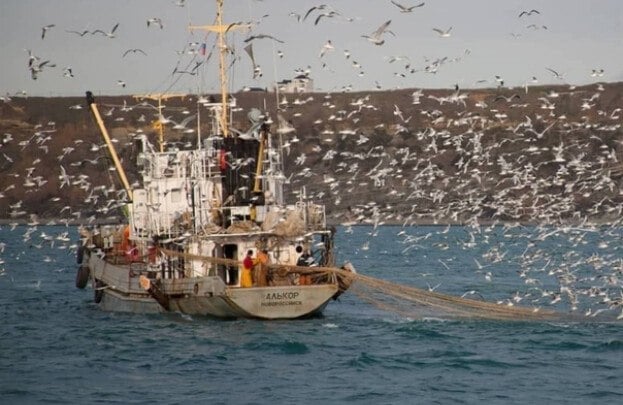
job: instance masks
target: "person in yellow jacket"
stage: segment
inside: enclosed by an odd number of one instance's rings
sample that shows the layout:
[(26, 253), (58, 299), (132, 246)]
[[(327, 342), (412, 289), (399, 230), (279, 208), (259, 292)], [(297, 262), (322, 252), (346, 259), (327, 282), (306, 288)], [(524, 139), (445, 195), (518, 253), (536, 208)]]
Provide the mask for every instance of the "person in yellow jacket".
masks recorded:
[(243, 261), (241, 276), (240, 285), (245, 288), (252, 287), (253, 283), (252, 278), (252, 269), (256, 262), (253, 258), (253, 250), (248, 250), (246, 255)]

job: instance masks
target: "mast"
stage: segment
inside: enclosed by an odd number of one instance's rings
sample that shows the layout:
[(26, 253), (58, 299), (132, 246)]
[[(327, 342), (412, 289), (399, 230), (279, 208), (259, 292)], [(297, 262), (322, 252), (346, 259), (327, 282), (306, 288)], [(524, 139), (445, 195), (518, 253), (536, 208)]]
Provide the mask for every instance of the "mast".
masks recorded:
[(250, 24), (238, 23), (223, 25), (223, 4), (224, 0), (216, 0), (217, 8), (216, 21), (216, 25), (189, 26), (190, 30), (198, 29), (207, 31), (214, 32), (218, 35), (219, 59), (219, 69), (221, 92), (221, 113), (219, 121), (224, 137), (229, 137), (228, 115), (229, 111), (228, 106), (228, 80), (226, 70), (226, 64), (227, 54), (230, 50), (225, 41), (225, 34), (229, 31), (235, 29), (250, 28)]
[(160, 152), (164, 152), (164, 124), (162, 121), (163, 116), (162, 111), (164, 107), (162, 104), (162, 100), (166, 100), (170, 98), (177, 97), (183, 98), (186, 97), (186, 94), (162, 93), (158, 94), (134, 95), (134, 98), (139, 99), (149, 99), (158, 101), (158, 108), (159, 116), (157, 121), (159, 133), (159, 140)]

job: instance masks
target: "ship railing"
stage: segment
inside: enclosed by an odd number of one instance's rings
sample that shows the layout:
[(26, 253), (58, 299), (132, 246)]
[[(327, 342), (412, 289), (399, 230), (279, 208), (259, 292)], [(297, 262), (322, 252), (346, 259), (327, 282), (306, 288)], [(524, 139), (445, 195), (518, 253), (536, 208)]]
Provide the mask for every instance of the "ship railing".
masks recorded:
[[(234, 281), (240, 278), (241, 262), (235, 259), (220, 257), (207, 256), (175, 250), (164, 247), (161, 250), (168, 270), (171, 274), (162, 274), (161, 277), (166, 278), (198, 277), (209, 276), (218, 276), (228, 285), (234, 287), (241, 286)], [(315, 285), (334, 284), (338, 283), (338, 275), (331, 263), (314, 262), (307, 265), (294, 265), (287, 263), (269, 263), (258, 269), (260, 274), (265, 274), (259, 279), (254, 279), (253, 287), (305, 285)], [(197, 262), (201, 262), (201, 271), (197, 272), (196, 266)], [(238, 273), (238, 276), (232, 276), (229, 272)], [(184, 272), (180, 272), (182, 268), (186, 268)]]
[[(131, 222), (134, 236), (140, 238), (148, 238), (154, 235), (166, 235), (171, 237), (175, 237), (192, 230), (194, 225), (197, 221), (190, 217), (184, 216), (183, 218), (177, 214), (157, 213), (144, 213), (134, 216)], [(197, 210), (196, 215), (207, 219), (209, 214), (208, 209)]]

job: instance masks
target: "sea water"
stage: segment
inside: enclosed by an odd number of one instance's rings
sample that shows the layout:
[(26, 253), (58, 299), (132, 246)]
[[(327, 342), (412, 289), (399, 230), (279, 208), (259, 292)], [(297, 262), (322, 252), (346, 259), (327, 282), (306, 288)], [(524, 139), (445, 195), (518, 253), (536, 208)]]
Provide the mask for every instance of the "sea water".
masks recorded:
[[(282, 403), (313, 404), (346, 403), (383, 404), (473, 403), (617, 403), (623, 400), (623, 325), (615, 322), (528, 322), (428, 319), (385, 311), (348, 292), (328, 306), (321, 317), (294, 321), (220, 320), (179, 314), (145, 315), (102, 312), (94, 303), (92, 289), (75, 289), (77, 231), (73, 228), (43, 226), (10, 228), (4, 225), (0, 230), (0, 303), (0, 397), (1, 403), (176, 403), (247, 404)], [(525, 297), (518, 305), (551, 307), (564, 311), (585, 311), (600, 304), (582, 296), (577, 309), (565, 298), (555, 305), (538, 297), (534, 288), (555, 290), (560, 287), (559, 270), (575, 273), (577, 283), (590, 283), (590, 271), (595, 272), (595, 283), (617, 272), (613, 267), (621, 257), (619, 234), (608, 231), (564, 232), (539, 240), (548, 230), (490, 228), (486, 230), (461, 227), (363, 227), (339, 228), (336, 240), (339, 261), (350, 260), (361, 273), (390, 281), (460, 296), (475, 289), (485, 300), (509, 302), (520, 293)], [(70, 242), (55, 238), (69, 230)], [(609, 294), (616, 296), (618, 286), (609, 284)], [(527, 286), (527, 276), (540, 279)], [(564, 284), (579, 290), (583, 286)]]

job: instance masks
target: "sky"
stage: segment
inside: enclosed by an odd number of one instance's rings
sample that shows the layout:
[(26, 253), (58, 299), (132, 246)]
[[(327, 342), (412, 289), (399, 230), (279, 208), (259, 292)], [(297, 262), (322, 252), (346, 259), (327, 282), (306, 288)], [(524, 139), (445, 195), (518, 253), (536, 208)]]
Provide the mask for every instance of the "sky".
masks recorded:
[[(231, 30), (227, 40), (233, 56), (231, 91), (252, 87), (272, 88), (275, 82), (295, 77), (297, 69), (309, 69), (316, 91), (355, 91), (408, 88), (470, 88), (503, 86), (514, 87), (538, 84), (581, 84), (623, 81), (623, 1), (619, 0), (530, 0), (426, 0), (422, 6), (405, 13), (389, 0), (335, 0), (331, 1), (231, 0), (224, 7), (224, 22), (251, 22), (251, 30)], [(215, 0), (1, 0), (0, 8), (0, 95), (26, 94), (30, 96), (81, 96), (88, 89), (99, 95), (214, 92), (218, 90), (217, 57), (209, 55), (214, 37), (201, 30), (189, 30), (187, 26), (214, 24)], [(384, 43), (377, 46), (365, 38), (387, 21), (391, 21), (383, 35)], [(43, 65), (33, 81), (29, 65), (29, 51)], [(251, 59), (243, 48), (252, 43), (254, 59), (262, 74), (255, 77)], [(67, 31), (102, 31), (108, 34), (118, 24), (113, 37), (90, 32), (82, 36)], [(420, 0), (393, 0), (407, 7), (421, 4)], [(146, 25), (150, 18), (161, 18), (163, 27)], [(249, 36), (267, 35), (273, 38), (260, 38), (244, 43)], [(202, 62), (193, 75), (179, 71), (191, 71), (197, 62)], [(53, 25), (42, 40), (42, 26)], [(450, 27), (449, 36), (442, 37), (435, 29), (446, 32)], [(200, 51), (202, 43), (208, 43), (205, 56)], [(314, 8), (304, 20), (308, 10), (324, 4), (324, 9)], [(521, 12), (533, 10), (537, 11), (520, 17)]]

